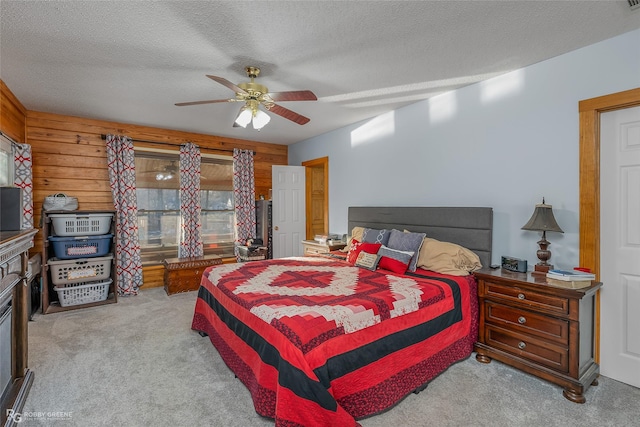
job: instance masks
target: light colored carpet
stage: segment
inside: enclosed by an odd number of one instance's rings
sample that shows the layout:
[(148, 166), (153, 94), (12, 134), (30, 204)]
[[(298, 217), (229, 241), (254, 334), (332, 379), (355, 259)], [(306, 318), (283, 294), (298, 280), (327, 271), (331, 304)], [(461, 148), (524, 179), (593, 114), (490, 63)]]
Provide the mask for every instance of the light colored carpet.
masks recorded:
[[(190, 329), (196, 292), (167, 296), (162, 288), (142, 289), (140, 296), (123, 298), (116, 304), (47, 315), (37, 314), (29, 325), (29, 367), (35, 372), (35, 380), (24, 408), (22, 426), (216, 426), (224, 427), (273, 426), (273, 421), (255, 414), (249, 393), (227, 368), (210, 342)], [(600, 385), (590, 388), (586, 394), (587, 403), (582, 405), (569, 402), (562, 396), (560, 388), (497, 362), (479, 364), (473, 356), (448, 369), (419, 394), (411, 394), (392, 409), (360, 421), (363, 427), (416, 426), (528, 426), (640, 426), (640, 390), (605, 377), (600, 377)]]

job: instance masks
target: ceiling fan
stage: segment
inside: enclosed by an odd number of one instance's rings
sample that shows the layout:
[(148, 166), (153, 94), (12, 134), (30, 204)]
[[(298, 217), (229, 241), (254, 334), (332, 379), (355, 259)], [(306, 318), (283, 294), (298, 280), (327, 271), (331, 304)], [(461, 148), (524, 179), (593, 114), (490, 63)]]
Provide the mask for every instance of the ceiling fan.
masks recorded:
[[(140, 165), (142, 170), (138, 173), (145, 175), (150, 175), (154, 177), (156, 181), (166, 181), (171, 180), (174, 178), (178, 178), (180, 171), (177, 160), (171, 160), (170, 162), (158, 168), (153, 167), (151, 162), (141, 162)], [(212, 180), (219, 179), (215, 173), (211, 175), (205, 175), (203, 171), (207, 170), (211, 173), (211, 169), (201, 168), (200, 178), (203, 180)]]
[(176, 103), (175, 106), (186, 106), (225, 102), (244, 102), (245, 104), (240, 110), (233, 126), (245, 128), (251, 121), (254, 129), (261, 130), (270, 120), (270, 116), (257, 107), (261, 105), (268, 111), (279, 115), (300, 125), (308, 123), (310, 119), (284, 107), (280, 106), (275, 102), (292, 101), (313, 101), (318, 100), (314, 93), (308, 90), (279, 92), (269, 92), (267, 87), (254, 82), (261, 70), (257, 67), (249, 66), (244, 69), (251, 81), (236, 85), (222, 77), (207, 75), (207, 77), (227, 87), (236, 93), (236, 98)]
[(171, 161), (170, 164), (163, 167), (162, 170), (156, 172), (152, 171), (151, 173), (155, 173), (155, 179), (158, 181), (164, 181), (169, 180), (176, 176), (178, 172), (178, 167), (175, 161)]

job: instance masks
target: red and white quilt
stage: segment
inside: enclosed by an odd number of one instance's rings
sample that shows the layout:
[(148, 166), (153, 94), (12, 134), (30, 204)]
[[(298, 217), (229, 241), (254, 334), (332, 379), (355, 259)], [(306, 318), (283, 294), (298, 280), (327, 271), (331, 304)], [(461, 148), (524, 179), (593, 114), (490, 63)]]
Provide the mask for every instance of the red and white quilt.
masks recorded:
[(204, 272), (195, 309), (192, 329), (207, 333), (229, 367), (250, 390), (256, 411), (261, 415), (274, 418), (277, 426), (356, 426), (355, 419), (381, 411), (393, 405), (408, 393), (424, 384), (451, 364), (470, 355), (477, 333), (477, 301), (473, 276), (459, 277), (418, 270), (417, 274), (398, 274), (380, 269), (372, 271), (331, 258), (311, 257), (307, 258), (290, 258), (213, 266)]

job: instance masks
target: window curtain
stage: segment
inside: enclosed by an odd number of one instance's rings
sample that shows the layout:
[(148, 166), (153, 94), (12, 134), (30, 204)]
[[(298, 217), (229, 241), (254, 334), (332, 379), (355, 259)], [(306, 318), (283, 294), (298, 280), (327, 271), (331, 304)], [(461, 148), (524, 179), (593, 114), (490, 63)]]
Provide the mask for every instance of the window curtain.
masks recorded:
[(236, 241), (235, 254), (238, 261), (240, 260), (237, 246), (246, 244), (246, 240), (255, 237), (256, 231), (255, 200), (255, 186), (254, 169), (253, 152), (249, 150), (234, 149), (233, 156), (234, 190), (234, 194), (236, 225)]
[(180, 146), (180, 208), (182, 220), (180, 242), (178, 253), (179, 258), (190, 257), (197, 257), (203, 255), (203, 246), (201, 234), (201, 220), (200, 216), (201, 212), (200, 189), (201, 161), (201, 156), (199, 147), (192, 143), (188, 143)]
[(124, 296), (137, 295), (142, 282), (142, 266), (138, 233), (136, 188), (134, 147), (131, 139), (125, 136), (107, 135), (106, 140), (106, 146), (110, 184), (113, 196), (116, 213), (116, 234), (117, 240), (116, 251), (117, 255), (116, 272), (118, 294)]
[(14, 158), (15, 174), (14, 185), (22, 189), (22, 196), (23, 218), (22, 229), (28, 229), (33, 228), (33, 187), (32, 164), (31, 146), (27, 144), (22, 144), (12, 143)]

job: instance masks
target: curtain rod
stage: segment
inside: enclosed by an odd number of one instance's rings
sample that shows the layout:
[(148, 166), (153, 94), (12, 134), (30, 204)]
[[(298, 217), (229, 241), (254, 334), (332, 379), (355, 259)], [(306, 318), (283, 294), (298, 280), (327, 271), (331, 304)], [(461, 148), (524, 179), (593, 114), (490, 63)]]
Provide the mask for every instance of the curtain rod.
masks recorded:
[(23, 145), (20, 143), (15, 141), (15, 140), (5, 133), (1, 131), (0, 132), (0, 136), (1, 136), (7, 139), (12, 145), (16, 145), (18, 146)]
[[(157, 141), (138, 139), (133, 139), (132, 137), (132, 142), (138, 142), (154, 144), (171, 146), (176, 148), (176, 144), (172, 143)], [(233, 149), (217, 148), (204, 148), (202, 149), (214, 151), (233, 152)], [(105, 134), (101, 134), (101, 138), (102, 140), (106, 140), (107, 135)], [(254, 156), (257, 153), (253, 150), (250, 150)], [(202, 148), (200, 147), (198, 146), (198, 148)]]

